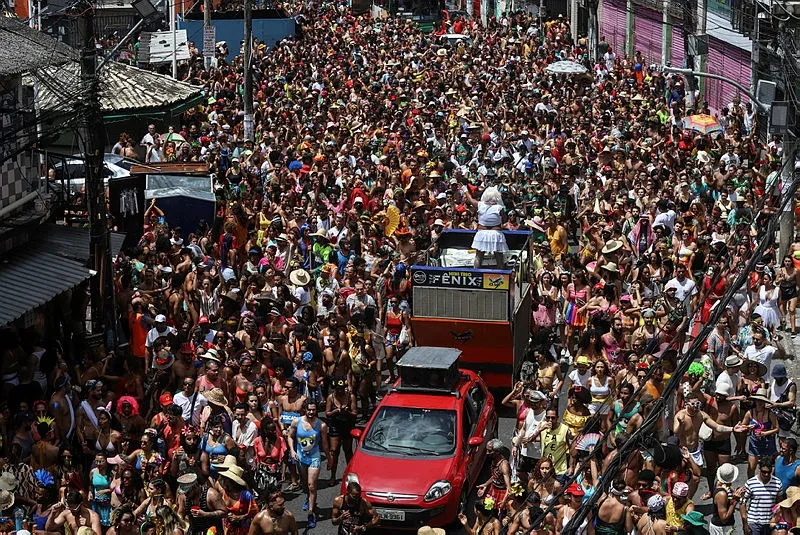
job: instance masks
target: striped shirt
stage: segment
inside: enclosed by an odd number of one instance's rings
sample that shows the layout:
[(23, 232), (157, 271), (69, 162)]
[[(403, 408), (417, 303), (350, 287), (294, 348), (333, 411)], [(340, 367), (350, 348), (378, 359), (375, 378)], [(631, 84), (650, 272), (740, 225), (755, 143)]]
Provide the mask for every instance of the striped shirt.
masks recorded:
[(776, 476), (772, 475), (767, 483), (763, 483), (757, 475), (747, 480), (744, 498), (747, 504), (747, 524), (769, 524), (772, 514), (772, 507), (777, 503), (779, 494), (781, 493), (781, 482)]

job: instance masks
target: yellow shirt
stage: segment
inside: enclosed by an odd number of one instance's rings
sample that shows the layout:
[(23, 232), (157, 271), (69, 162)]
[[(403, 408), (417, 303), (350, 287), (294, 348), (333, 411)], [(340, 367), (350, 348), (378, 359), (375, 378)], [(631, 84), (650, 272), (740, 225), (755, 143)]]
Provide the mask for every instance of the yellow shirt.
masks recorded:
[(676, 509), (675, 506), (674, 499), (671, 497), (667, 500), (665, 509), (666, 511), (666, 520), (668, 524), (676, 528), (683, 529), (684, 521), (681, 517), (681, 515), (686, 514), (686, 510), (691, 502), (687, 499), (680, 508)]
[(548, 228), (546, 232), (546, 235), (550, 245), (550, 249), (553, 256), (556, 260), (559, 260), (563, 254), (566, 254), (568, 249), (566, 233), (562, 227), (558, 226), (552, 231)]

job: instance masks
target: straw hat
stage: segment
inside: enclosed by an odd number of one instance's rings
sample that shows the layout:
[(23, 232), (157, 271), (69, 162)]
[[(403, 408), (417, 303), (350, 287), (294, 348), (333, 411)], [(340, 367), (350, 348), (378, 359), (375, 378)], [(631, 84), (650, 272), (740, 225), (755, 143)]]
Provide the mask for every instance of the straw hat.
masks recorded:
[(225, 396), (221, 388), (216, 387), (208, 391), (204, 392), (204, 396), (209, 403), (219, 406), (224, 406), (225, 408), (228, 404), (228, 401)]
[(612, 239), (605, 243), (605, 244), (601, 251), (602, 254), (609, 254), (614, 252), (622, 248), (623, 244), (621, 241)]
[(174, 355), (167, 350), (162, 348), (158, 353), (153, 364), (153, 367), (158, 370), (165, 370), (171, 367), (175, 359)]
[(220, 464), (215, 463), (211, 465), (219, 472), (227, 471), (230, 467), (238, 466), (236, 457), (232, 455), (226, 455), (223, 460), (224, 461)]
[(206, 351), (201, 357), (204, 360), (208, 360), (216, 362), (221, 363), (220, 359), (219, 354), (216, 349), (212, 348)]
[(749, 369), (747, 368), (753, 364), (756, 364), (758, 368), (756, 374), (760, 377), (764, 376), (767, 372), (767, 368), (765, 364), (753, 359), (745, 359), (740, 369), (744, 371)]
[(785, 508), (789, 508), (796, 502), (800, 499), (800, 487), (796, 486), (790, 486), (785, 490), (787, 498), (778, 504), (781, 507)]
[(302, 269), (296, 269), (290, 273), (289, 278), (292, 283), (296, 286), (305, 286), (309, 284), (311, 280), (311, 276), (306, 270)]
[(322, 239), (328, 239), (326, 232), (322, 227), (315, 232), (309, 235), (310, 237), (314, 237)]
[(419, 528), (417, 534), (418, 535), (445, 535), (446, 531), (442, 528), (437, 528), (431, 527), (426, 525)]
[(227, 478), (246, 488), (247, 484), (243, 478), (244, 473), (244, 469), (238, 466), (233, 466), (224, 471), (219, 472), (219, 476)]
[(767, 403), (771, 403), (771, 401), (768, 396), (769, 396), (768, 390), (765, 388), (759, 388), (754, 395), (751, 395), (750, 398), (752, 400), (759, 400)]

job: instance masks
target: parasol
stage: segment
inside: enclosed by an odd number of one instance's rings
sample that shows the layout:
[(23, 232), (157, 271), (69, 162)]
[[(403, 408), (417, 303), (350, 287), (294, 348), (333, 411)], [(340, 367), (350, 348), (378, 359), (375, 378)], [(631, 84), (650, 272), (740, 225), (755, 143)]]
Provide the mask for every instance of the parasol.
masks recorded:
[(545, 70), (550, 73), (554, 74), (577, 75), (583, 74), (587, 72), (587, 68), (577, 62), (568, 60), (564, 60), (560, 61), (557, 61), (546, 66)]
[(384, 233), (386, 237), (391, 236), (395, 232), (399, 225), (400, 221), (400, 213), (398, 209), (395, 205), (389, 205), (386, 210), (386, 223), (384, 227)]
[(698, 114), (684, 118), (683, 125), (684, 129), (692, 130), (705, 135), (723, 132), (723, 128), (713, 116), (706, 114)]
[(186, 140), (181, 134), (172, 132), (174, 133), (166, 133), (161, 136), (161, 140), (164, 144), (169, 141), (178, 142), (185, 142)]

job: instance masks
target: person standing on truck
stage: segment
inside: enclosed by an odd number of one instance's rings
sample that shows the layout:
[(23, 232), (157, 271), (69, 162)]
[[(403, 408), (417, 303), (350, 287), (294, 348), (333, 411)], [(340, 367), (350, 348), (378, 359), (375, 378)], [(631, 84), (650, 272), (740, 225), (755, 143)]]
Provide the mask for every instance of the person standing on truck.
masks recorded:
[(476, 201), (471, 195), (468, 188), (464, 185), (463, 191), (468, 202), (478, 208), (478, 230), (473, 238), (472, 248), (476, 250), (474, 269), (480, 269), (485, 253), (494, 254), (497, 269), (504, 269), (504, 259), (503, 254), (509, 250), (505, 237), (501, 231), (504, 211), (501, 194), (495, 186), (486, 188), (481, 197), (481, 201)]

